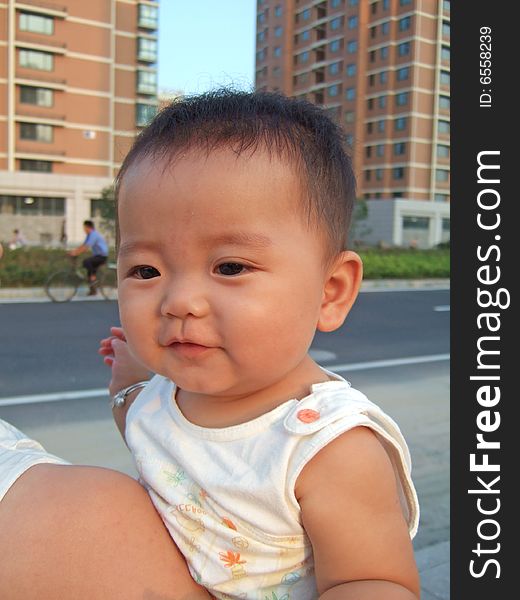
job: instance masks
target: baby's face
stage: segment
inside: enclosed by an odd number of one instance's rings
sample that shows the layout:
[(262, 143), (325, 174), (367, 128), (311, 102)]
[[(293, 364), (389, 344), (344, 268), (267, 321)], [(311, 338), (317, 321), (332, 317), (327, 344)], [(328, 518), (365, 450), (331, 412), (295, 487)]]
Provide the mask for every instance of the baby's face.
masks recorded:
[(172, 379), (183, 390), (215, 396), (247, 394), (288, 377), (306, 358), (319, 318), (325, 280), (323, 239), (306, 226), (301, 201), (302, 190), (293, 169), (259, 149), (251, 158), (223, 149), (206, 156), (203, 152), (191, 152), (165, 169), (164, 164), (147, 160), (134, 165), (125, 175), (119, 197), (120, 250), (118, 260), (120, 316), (131, 349), (149, 369)]

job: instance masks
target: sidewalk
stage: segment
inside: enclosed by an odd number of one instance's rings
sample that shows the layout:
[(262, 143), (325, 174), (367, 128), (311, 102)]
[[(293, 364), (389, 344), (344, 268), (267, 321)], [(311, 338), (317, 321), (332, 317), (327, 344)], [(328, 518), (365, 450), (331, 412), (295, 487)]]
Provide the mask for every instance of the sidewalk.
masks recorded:
[[(361, 288), (361, 292), (393, 291), (399, 291), (419, 289), (429, 289), (434, 290), (449, 289), (450, 285), (449, 279), (429, 279), (397, 280), (382, 279), (380, 280), (369, 280), (363, 281)], [(9, 302), (35, 302), (50, 301), (44, 291), (43, 287), (11, 288), (4, 288), (0, 287), (0, 302), (4, 301)], [(89, 301), (98, 299), (88, 298)], [(88, 300), (85, 297), (80, 300)]]

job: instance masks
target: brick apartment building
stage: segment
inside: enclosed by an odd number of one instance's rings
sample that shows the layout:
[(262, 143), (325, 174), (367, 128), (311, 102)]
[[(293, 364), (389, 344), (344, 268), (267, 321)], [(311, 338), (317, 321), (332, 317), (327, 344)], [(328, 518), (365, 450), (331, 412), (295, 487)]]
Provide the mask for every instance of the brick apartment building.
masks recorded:
[(37, 0), (0, 0), (0, 240), (8, 241), (14, 228), (19, 228), (31, 243), (58, 244), (65, 233), (68, 242), (75, 243), (83, 239), (82, 221), (98, 217), (96, 202), (103, 187), (111, 183), (138, 130), (155, 114), (157, 103), (157, 58), (158, 2), (149, 0), (60, 0), (56, 3)]
[(450, 89), (450, 0), (257, 0), (256, 89), (280, 91), (322, 105), (345, 130), (351, 143), (352, 155), (358, 183), (358, 196), (367, 200), (369, 214), (363, 238), (367, 242), (428, 247), (449, 239)]

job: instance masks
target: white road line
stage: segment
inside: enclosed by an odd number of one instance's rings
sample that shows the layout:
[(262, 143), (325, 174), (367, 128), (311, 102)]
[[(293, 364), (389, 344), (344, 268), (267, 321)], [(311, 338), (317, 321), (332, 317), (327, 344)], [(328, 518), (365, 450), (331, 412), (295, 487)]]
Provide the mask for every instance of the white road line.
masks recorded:
[[(0, 398), (0, 407), (47, 402), (52, 402), (85, 398), (104, 397), (108, 397), (108, 393), (107, 388), (99, 388), (101, 389), (84, 390), (31, 395)], [(431, 355), (394, 359), (335, 365), (321, 365), (331, 371), (336, 372), (353, 371), (378, 368), (391, 367), (406, 365), (432, 362), (445, 361), (450, 359), (450, 354), (438, 354)]]
[(431, 355), (393, 359), (373, 361), (336, 365), (323, 365), (329, 370), (334, 372), (353, 371), (378, 368), (389, 367), (441, 361), (445, 361), (450, 359), (450, 354), (437, 354), (435, 355)]
[(449, 312), (450, 310), (450, 305), (439, 305), (434, 307), (434, 311), (439, 312)]
[(99, 389), (83, 390), (42, 394), (19, 396), (4, 398), (0, 398), (0, 407), (5, 406), (9, 406), (47, 402), (52, 402), (88, 398), (108, 396), (108, 392), (107, 388), (101, 388)]

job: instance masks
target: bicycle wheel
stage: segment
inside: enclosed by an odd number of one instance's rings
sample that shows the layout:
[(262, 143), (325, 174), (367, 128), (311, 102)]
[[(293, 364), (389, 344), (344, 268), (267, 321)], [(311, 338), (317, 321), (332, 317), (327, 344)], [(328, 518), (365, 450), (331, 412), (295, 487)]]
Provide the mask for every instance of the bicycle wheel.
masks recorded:
[(50, 275), (45, 284), (44, 289), (49, 298), (54, 302), (66, 302), (71, 300), (76, 293), (78, 288), (79, 282), (75, 274), (68, 271), (59, 271)]
[(117, 279), (117, 274), (115, 268), (108, 267), (104, 269), (103, 268), (103, 272), (99, 278), (99, 289), (103, 297), (107, 300), (118, 300)]

